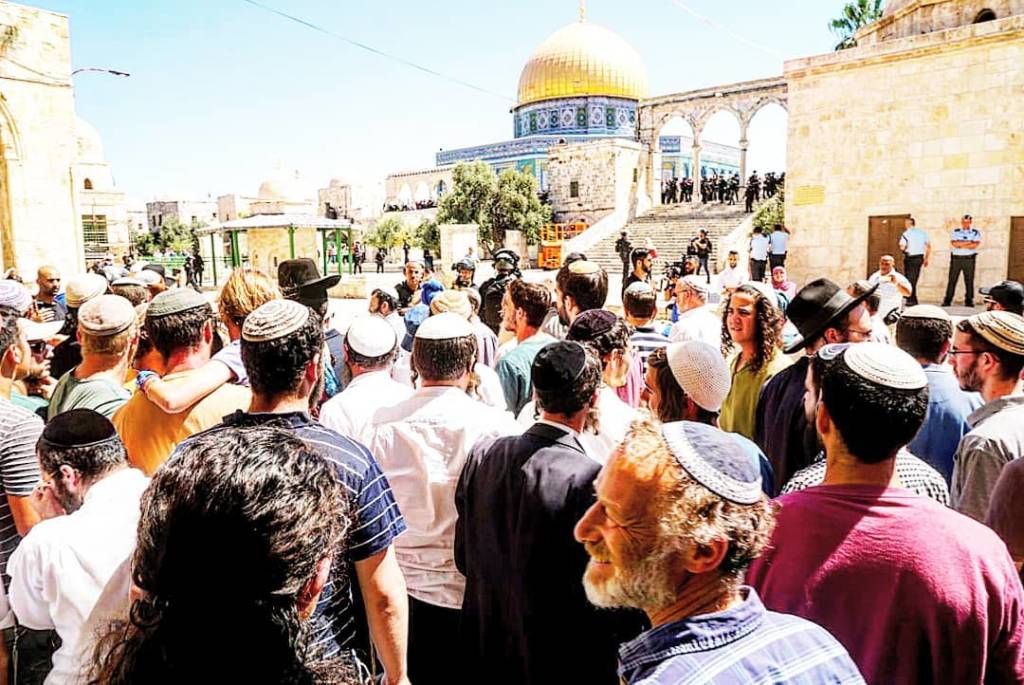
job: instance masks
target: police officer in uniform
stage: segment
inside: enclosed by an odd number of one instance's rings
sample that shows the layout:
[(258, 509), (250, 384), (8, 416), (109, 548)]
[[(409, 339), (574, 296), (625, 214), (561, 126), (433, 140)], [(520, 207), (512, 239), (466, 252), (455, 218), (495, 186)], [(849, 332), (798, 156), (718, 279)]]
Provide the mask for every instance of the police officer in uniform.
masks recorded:
[(942, 306), (951, 306), (959, 277), (963, 273), (966, 291), (965, 296), (965, 306), (974, 307), (974, 279), (976, 263), (977, 251), (981, 243), (981, 233), (973, 227), (973, 217), (968, 214), (963, 217), (961, 227), (953, 231), (951, 237), (951, 257), (946, 291)]
[(916, 220), (910, 216), (905, 221), (905, 230), (899, 240), (899, 246), (903, 253), (903, 273), (910, 282), (912, 287), (912, 293), (906, 300), (907, 306), (914, 306), (918, 304), (917, 287), (921, 269), (929, 265), (932, 249), (929, 236), (926, 232), (916, 226)]
[(456, 289), (475, 288), (475, 271), (476, 265), (473, 259), (466, 257), (453, 264), (453, 270), (457, 274), (454, 286)]
[(510, 282), (520, 275), (518, 267), (519, 257), (515, 252), (509, 249), (501, 249), (494, 254), (494, 266), (496, 275), (482, 284), (479, 289), (482, 304), (480, 315), (481, 319), (495, 334), (499, 334), (502, 320), (501, 305), (505, 290)]

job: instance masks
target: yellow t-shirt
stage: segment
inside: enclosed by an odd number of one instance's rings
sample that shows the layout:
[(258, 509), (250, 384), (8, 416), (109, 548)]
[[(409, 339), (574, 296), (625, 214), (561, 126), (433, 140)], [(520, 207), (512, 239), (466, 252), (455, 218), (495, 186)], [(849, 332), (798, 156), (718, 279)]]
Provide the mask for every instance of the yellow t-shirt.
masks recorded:
[[(225, 416), (239, 409), (245, 410), (250, 405), (251, 391), (243, 386), (226, 383), (186, 411), (176, 414), (168, 414), (156, 406), (140, 391), (136, 391), (128, 402), (113, 415), (112, 421), (126, 448), (130, 463), (149, 476), (169, 457), (179, 442), (194, 434), (220, 424)], [(164, 375), (164, 380), (171, 380), (185, 373)]]
[(778, 373), (791, 365), (792, 361), (779, 350), (775, 350), (774, 356), (762, 366), (758, 372), (753, 372), (748, 364), (737, 369), (741, 355), (735, 354), (730, 360), (732, 382), (730, 390), (722, 405), (719, 420), (719, 426), (723, 431), (738, 433), (753, 441), (755, 431), (756, 409), (760, 393), (765, 384)]

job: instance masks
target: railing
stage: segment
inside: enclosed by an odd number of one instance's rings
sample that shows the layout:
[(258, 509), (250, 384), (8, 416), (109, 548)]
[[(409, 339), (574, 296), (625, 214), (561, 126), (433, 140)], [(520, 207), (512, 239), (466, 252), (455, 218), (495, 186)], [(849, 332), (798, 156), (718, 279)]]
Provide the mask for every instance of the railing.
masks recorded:
[(581, 222), (563, 223), (545, 224), (540, 227), (540, 249), (538, 257), (538, 267), (546, 269), (557, 269), (561, 267), (562, 261), (562, 246), (564, 242), (581, 234), (589, 228), (588, 224)]

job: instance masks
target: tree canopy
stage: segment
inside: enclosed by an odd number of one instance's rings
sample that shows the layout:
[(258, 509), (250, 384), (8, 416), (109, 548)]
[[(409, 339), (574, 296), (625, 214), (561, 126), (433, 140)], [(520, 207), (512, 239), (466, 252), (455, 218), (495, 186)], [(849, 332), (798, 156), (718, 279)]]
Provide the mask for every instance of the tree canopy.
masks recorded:
[(152, 255), (157, 249), (164, 250), (172, 249), (176, 252), (181, 253), (194, 251), (197, 246), (196, 229), (201, 228), (207, 224), (201, 222), (196, 224), (186, 223), (173, 216), (165, 219), (156, 233), (145, 230), (136, 235), (134, 241), (136, 251), (143, 255)]
[(539, 201), (537, 181), (532, 175), (509, 169), (497, 176), (486, 162), (477, 160), (471, 163), (458, 163), (453, 171), (453, 185), (451, 191), (442, 198), (437, 223), (475, 223), (479, 226), (478, 239), (482, 247), (491, 254), (503, 245), (508, 230), (521, 230), (530, 244), (537, 242), (541, 225), (551, 220), (551, 208)]
[(880, 19), (883, 12), (884, 0), (856, 0), (845, 4), (839, 17), (830, 22), (829, 27), (839, 40), (835, 47), (836, 51), (856, 47), (857, 43), (855, 35), (858, 30)]

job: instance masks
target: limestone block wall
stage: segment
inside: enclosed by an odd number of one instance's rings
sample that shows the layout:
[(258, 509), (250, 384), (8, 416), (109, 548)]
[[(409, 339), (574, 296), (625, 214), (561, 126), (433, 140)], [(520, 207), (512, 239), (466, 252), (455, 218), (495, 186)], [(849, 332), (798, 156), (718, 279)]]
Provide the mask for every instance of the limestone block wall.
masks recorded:
[(883, 18), (861, 30), (857, 36), (858, 45), (868, 45), (884, 41), (969, 25), (976, 21), (984, 9), (994, 13), (997, 19), (1024, 14), (1024, 0), (889, 0)]
[(440, 255), (436, 263), (442, 271), (447, 272), (455, 261), (459, 260), (468, 253), (468, 249), (472, 247), (477, 259), (481, 258), (481, 250), (478, 244), (478, 224), (443, 224), (439, 226), (440, 238)]
[[(290, 259), (289, 231), (285, 226), (280, 228), (253, 229), (245, 232), (246, 246), (250, 264), (276, 277), (279, 262)], [(314, 259), (322, 271), (322, 252), (317, 231), (312, 228), (296, 228), (294, 237), (295, 245), (295, 258), (306, 257)]]
[(912, 214), (931, 237), (936, 254), (931, 266), (924, 270), (919, 288), (924, 301), (941, 300), (947, 275), (950, 233), (965, 212), (972, 214), (985, 239), (978, 261), (977, 285), (999, 281), (1007, 275), (1010, 216), (1024, 216), (1024, 15), (786, 63), (789, 88), (787, 222), (792, 228), (790, 273), (802, 280), (825, 274), (846, 281), (867, 276), (868, 216)]
[(84, 269), (82, 250), (69, 171), (76, 152), (74, 104), (70, 73), (69, 23), (66, 16), (35, 8), (1, 2), (0, 8), (0, 69), (0, 155), (0, 246), (4, 267), (17, 266), (25, 276), (31, 276), (41, 263), (54, 264), (67, 274)]
[[(646, 153), (640, 143), (615, 139), (607, 139), (590, 142), (551, 146), (549, 150), (549, 197), (553, 210), (553, 219), (557, 222), (584, 222), (593, 225), (616, 210), (623, 210), (634, 216), (650, 208), (650, 198), (641, 190), (647, 187), (648, 167)], [(577, 192), (573, 198), (573, 183)]]

